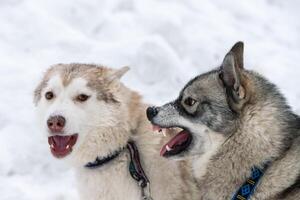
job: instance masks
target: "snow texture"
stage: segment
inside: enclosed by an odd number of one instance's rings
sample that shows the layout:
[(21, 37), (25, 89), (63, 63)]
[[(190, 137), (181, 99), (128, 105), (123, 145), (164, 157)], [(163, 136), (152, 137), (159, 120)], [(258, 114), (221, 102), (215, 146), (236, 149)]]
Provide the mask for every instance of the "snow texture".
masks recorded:
[(227, 0), (115, 0), (63, 0), (0, 0), (0, 86), (1, 90), (0, 107), (0, 200), (74, 200), (78, 199), (74, 174), (64, 163), (55, 159), (50, 155), (46, 137), (40, 133), (35, 118), (32, 92), (48, 66), (57, 63), (81, 62), (86, 63), (97, 63), (117, 68), (127, 65), (132, 69), (123, 79), (125, 84), (141, 93), (147, 102), (158, 104), (174, 99), (183, 85), (192, 77), (219, 65), (224, 55), (237, 40), (245, 41), (245, 64), (248, 69), (253, 69), (264, 75), (279, 86), (296, 112), (300, 112), (300, 89), (299, 84), (300, 66), (300, 0), (253, 0), (249, 1)]

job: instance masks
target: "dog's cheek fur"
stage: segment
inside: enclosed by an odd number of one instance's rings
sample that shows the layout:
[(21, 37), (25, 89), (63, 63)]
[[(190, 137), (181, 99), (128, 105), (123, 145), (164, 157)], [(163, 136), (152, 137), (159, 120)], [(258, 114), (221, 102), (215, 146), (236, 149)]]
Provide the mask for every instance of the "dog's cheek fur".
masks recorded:
[[(218, 104), (215, 102), (209, 102), (211, 103), (201, 105), (201, 103), (198, 107), (196, 112), (192, 114), (188, 113), (183, 109), (181, 105), (177, 105), (180, 115), (192, 122), (191, 124), (195, 124), (201, 126), (205, 126), (216, 133), (221, 133), (226, 135), (235, 130), (235, 125), (236, 115), (231, 111), (227, 105), (222, 105)], [(190, 127), (185, 127), (188, 128)]]
[(230, 109), (221, 105), (216, 105), (212, 104), (210, 105), (205, 105), (205, 108), (203, 108), (203, 113), (202, 111), (201, 116), (196, 117), (195, 119), (200, 119), (200, 123), (205, 124), (207, 127), (215, 132), (224, 134), (228, 134), (234, 131), (235, 129), (235, 116), (230, 110)]
[[(120, 127), (127, 127), (127, 125), (121, 125), (122, 121), (121, 122), (123, 108), (119, 105), (111, 105), (103, 101), (99, 101), (98, 99), (93, 99), (94, 102), (90, 102), (89, 106), (84, 109), (86, 111), (80, 115), (87, 117), (82, 117), (82, 121), (79, 127), (84, 127), (81, 131), (83, 136), (78, 146), (78, 150), (74, 152), (76, 156), (81, 164), (93, 160), (98, 156), (105, 156), (112, 153), (117, 150), (121, 147), (125, 146), (129, 137), (127, 128), (117, 128)], [(93, 151), (90, 150), (93, 149)]]

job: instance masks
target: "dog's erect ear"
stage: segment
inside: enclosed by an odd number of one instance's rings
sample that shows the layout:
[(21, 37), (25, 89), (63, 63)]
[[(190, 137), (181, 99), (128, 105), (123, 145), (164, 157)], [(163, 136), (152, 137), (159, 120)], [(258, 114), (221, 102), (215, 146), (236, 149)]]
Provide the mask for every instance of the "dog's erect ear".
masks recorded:
[(236, 43), (225, 57), (222, 64), (221, 73), (221, 77), (225, 86), (233, 88), (235, 90), (237, 90), (240, 85), (241, 74), (241, 70), (243, 70), (243, 43), (241, 42), (237, 42), (239, 43)]
[(238, 42), (231, 48), (230, 53), (231, 51), (234, 55), (236, 65), (241, 69), (245, 68), (244, 67), (243, 61), (244, 47), (244, 43), (240, 41)]
[(120, 80), (121, 78), (126, 72), (130, 70), (131, 69), (127, 66), (126, 66), (124, 67), (123, 67), (119, 69), (114, 71), (110, 74), (108, 76), (106, 79), (107, 83), (110, 83), (114, 81), (115, 80)]
[(244, 79), (243, 74), (242, 72), (244, 68), (243, 63), (243, 51), (244, 47), (243, 42), (237, 42), (227, 54), (224, 59), (222, 64), (220, 73), (220, 77), (226, 89), (226, 92), (230, 102), (231, 106), (236, 107), (236, 109), (241, 108), (245, 101), (246, 95), (246, 91), (244, 85), (242, 84)]

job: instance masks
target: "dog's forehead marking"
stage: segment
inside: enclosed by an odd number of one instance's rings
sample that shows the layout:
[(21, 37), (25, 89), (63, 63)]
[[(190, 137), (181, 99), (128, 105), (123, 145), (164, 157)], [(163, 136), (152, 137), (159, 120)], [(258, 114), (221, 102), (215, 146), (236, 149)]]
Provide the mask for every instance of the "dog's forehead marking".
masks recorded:
[(72, 81), (73, 82), (74, 79), (78, 79), (78, 77), (83, 77), (82, 71), (81, 73), (78, 71), (72, 70), (72, 71), (67, 68), (61, 73), (61, 77), (63, 86), (65, 86), (65, 87), (69, 85)]
[(58, 88), (63, 86), (61, 78), (59, 74), (57, 74), (53, 75), (48, 81), (47, 86), (49, 88)]
[(84, 92), (88, 90), (87, 85), (88, 81), (85, 79), (81, 77), (70, 77), (69, 75), (68, 79), (64, 79), (65, 77), (64, 75), (63, 77), (59, 74), (54, 74), (49, 80), (46, 87), (47, 89), (56, 91), (61, 90), (61, 91), (63, 90), (72, 92), (80, 90), (80, 91)]
[(80, 87), (88, 85), (87, 84), (87, 80), (81, 77), (77, 77), (79, 78), (75, 78), (72, 80), (73, 81), (69, 83), (69, 85), (76, 86)]
[(71, 64), (60, 64), (54, 65), (47, 70), (42, 80), (35, 90), (34, 93), (34, 102), (37, 106), (37, 104), (41, 98), (41, 94), (43, 90), (47, 87), (49, 87), (49, 81), (58, 75), (61, 79), (57, 82), (61, 84), (61, 85), (65, 87), (71, 83), (73, 79), (78, 78), (84, 78), (87, 82), (86, 84), (88, 88), (98, 91), (103, 87), (103, 83), (105, 82), (105, 78), (111, 71), (112, 73), (112, 69), (104, 67), (104, 66), (89, 64), (83, 64), (73, 63)]
[(80, 90), (81, 91), (86, 91), (88, 90), (87, 85), (88, 81), (85, 78), (81, 77), (74, 77), (68, 76), (68, 78), (66, 80), (64, 75), (63, 78), (61, 75), (57, 74), (51, 78), (49, 79), (48, 84), (49, 89), (56, 90), (63, 90), (72, 92)]
[(72, 79), (72, 80), (68, 85), (67, 87), (66, 85), (66, 90), (70, 91), (71, 92), (91, 92), (91, 90), (88, 86), (87, 88), (88, 83), (89, 82), (85, 79), (81, 77), (76, 78)]

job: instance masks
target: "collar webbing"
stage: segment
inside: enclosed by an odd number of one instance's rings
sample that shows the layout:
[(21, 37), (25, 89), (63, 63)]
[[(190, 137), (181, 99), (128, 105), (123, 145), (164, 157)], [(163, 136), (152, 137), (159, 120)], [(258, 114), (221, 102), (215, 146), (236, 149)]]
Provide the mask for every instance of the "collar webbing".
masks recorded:
[(259, 182), (263, 176), (268, 166), (268, 164), (266, 164), (263, 169), (261, 169), (257, 167), (253, 167), (251, 170), (251, 177), (246, 180), (243, 184), (236, 192), (232, 198), (231, 200), (249, 200), (255, 191), (256, 188)]
[[(133, 141), (129, 141), (127, 144), (127, 148), (129, 152), (130, 155), (129, 172), (133, 179), (138, 182), (139, 187), (141, 188), (141, 192), (142, 200), (152, 200), (151, 195), (150, 186), (150, 182), (144, 171), (142, 166), (140, 160), (139, 152), (137, 147)], [(98, 157), (92, 162), (87, 163), (85, 166), (87, 168), (92, 169), (100, 167), (108, 163), (118, 157), (123, 150), (125, 149), (125, 147), (117, 151), (113, 154), (104, 158), (100, 159)]]
[(119, 150), (113, 153), (113, 154), (106, 157), (100, 159), (98, 156), (95, 160), (95, 161), (87, 163), (85, 166), (87, 168), (97, 168), (102, 166), (113, 160), (119, 156), (120, 154), (124, 149), (125, 148), (123, 148)]

